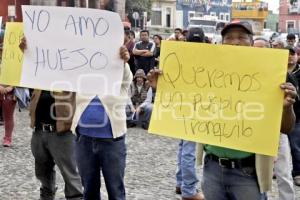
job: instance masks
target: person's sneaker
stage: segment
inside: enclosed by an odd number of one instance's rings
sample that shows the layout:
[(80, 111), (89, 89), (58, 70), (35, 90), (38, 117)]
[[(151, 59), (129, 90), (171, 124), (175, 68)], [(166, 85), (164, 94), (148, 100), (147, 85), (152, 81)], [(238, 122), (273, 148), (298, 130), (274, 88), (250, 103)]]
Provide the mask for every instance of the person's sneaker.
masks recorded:
[(204, 195), (202, 193), (198, 193), (192, 197), (182, 197), (182, 200), (205, 200)]
[(295, 176), (294, 179), (294, 183), (296, 186), (300, 186), (300, 176)]
[(5, 147), (11, 147), (11, 142), (7, 140), (4, 140), (3, 145)]

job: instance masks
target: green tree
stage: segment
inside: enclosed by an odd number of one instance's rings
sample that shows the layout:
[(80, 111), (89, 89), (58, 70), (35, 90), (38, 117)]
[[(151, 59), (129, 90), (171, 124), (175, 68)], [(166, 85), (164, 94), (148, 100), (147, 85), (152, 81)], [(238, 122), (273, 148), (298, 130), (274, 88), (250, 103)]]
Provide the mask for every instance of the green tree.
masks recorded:
[(135, 12), (137, 12), (141, 15), (139, 16), (143, 16), (143, 13), (146, 12), (147, 12), (148, 20), (150, 19), (152, 3), (152, 0), (126, 0), (126, 12), (129, 19), (132, 23), (134, 21), (132, 17), (132, 13)]

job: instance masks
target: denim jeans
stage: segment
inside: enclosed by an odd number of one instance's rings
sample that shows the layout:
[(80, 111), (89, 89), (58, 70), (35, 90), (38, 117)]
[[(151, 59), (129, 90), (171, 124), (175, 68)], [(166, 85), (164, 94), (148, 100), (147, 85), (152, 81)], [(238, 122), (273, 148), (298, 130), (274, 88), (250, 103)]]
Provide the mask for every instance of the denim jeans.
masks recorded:
[(280, 134), (280, 138), (279, 149), (276, 161), (275, 162), (274, 170), (276, 175), (276, 179), (278, 187), (279, 199), (284, 200), (295, 200), (295, 194), (291, 172), (290, 165), (290, 148), (288, 138), (286, 134)]
[(94, 138), (82, 135), (77, 135), (75, 148), (76, 158), (79, 170), (79, 173), (82, 179), (82, 183), (84, 188), (84, 200), (101, 200), (100, 193), (101, 181), (100, 172), (102, 171), (108, 195), (109, 200), (125, 200), (125, 194), (124, 177), (126, 161), (126, 153), (125, 136), (121, 137), (117, 139), (106, 139)]
[(294, 130), (290, 133), (288, 135), (289, 140), (291, 149), (292, 161), (293, 167), (292, 171), (292, 175), (293, 177), (298, 176), (300, 176), (300, 123), (296, 123), (295, 126)]
[(202, 185), (202, 189), (206, 200), (265, 200), (266, 198), (265, 194), (261, 194), (259, 188), (256, 173), (254, 167), (247, 167), (240, 169), (231, 169), (225, 168), (220, 166), (219, 163), (210, 159), (206, 156), (204, 160), (204, 164)]
[(187, 141), (181, 140), (179, 144), (178, 154), (177, 161), (177, 165), (176, 182), (176, 186), (181, 188), (182, 196), (183, 197), (190, 197), (194, 196), (197, 192), (197, 187), (198, 179), (197, 179), (195, 162), (196, 158), (195, 155), (196, 147), (196, 143), (194, 142)]
[(143, 111), (143, 112), (139, 114), (133, 119), (129, 119), (128, 116), (132, 115), (128, 109), (127, 108), (126, 115), (127, 113), (127, 118), (128, 122), (143, 126), (146, 129), (148, 129), (149, 124), (151, 117), (153, 106), (153, 104), (151, 103), (147, 103), (142, 107)]

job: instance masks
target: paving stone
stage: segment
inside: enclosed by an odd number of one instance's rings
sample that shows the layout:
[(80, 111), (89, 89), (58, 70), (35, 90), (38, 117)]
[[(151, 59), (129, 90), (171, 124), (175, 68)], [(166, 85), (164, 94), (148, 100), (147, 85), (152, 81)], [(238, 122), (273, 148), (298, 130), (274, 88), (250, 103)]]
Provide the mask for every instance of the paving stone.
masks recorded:
[[(174, 193), (175, 185), (176, 159), (178, 140), (149, 134), (142, 129), (137, 128), (129, 129), (126, 139), (127, 147), (127, 163), (125, 176), (127, 199), (132, 200), (181, 200), (180, 196)], [(15, 126), (13, 142), (13, 146), (9, 148), (0, 147), (0, 200), (37, 200), (39, 197), (39, 184), (34, 175), (34, 161), (30, 149), (31, 130), (29, 127), (29, 118), (27, 110), (20, 112), (16, 111), (15, 116)], [(60, 200), (64, 199), (64, 188), (63, 180), (58, 169), (57, 178), (58, 189), (56, 199)], [(273, 191), (269, 193), (269, 199), (274, 200), (278, 200), (277, 187), (276, 182), (273, 182)], [(104, 200), (108, 200), (104, 185), (102, 185), (101, 192)], [(295, 187), (297, 195), (297, 199), (300, 199), (300, 187)], [(197, 172), (201, 180), (202, 169), (198, 167)], [(3, 127), (0, 127), (0, 134), (3, 135)]]

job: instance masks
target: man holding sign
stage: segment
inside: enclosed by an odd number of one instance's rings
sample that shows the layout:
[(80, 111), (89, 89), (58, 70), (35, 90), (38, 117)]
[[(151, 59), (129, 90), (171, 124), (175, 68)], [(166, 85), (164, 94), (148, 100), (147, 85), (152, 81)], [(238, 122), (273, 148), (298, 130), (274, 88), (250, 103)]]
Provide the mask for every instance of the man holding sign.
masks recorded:
[[(40, 173), (36, 170), (43, 187), (44, 179), (54, 176), (53, 167), (55, 162), (64, 173), (69, 166), (64, 161), (71, 160), (74, 165), (73, 150), (73, 136), (70, 129), (76, 134), (75, 155), (84, 190), (84, 199), (100, 200), (101, 170), (104, 177), (109, 199), (125, 200), (125, 191), (124, 178), (126, 159), (126, 147), (125, 142), (126, 124), (125, 107), (128, 97), (128, 89), (133, 77), (128, 66), (124, 61), (128, 62), (129, 54), (125, 46), (122, 46), (124, 39), (123, 27), (119, 16), (115, 13), (90, 9), (23, 6), (23, 12), (27, 45), (23, 67), (21, 84), (28, 84), (33, 88), (43, 88), (43, 91), (35, 90), (31, 108), (32, 119), (32, 126), (36, 126), (32, 141), (33, 153), (36, 160), (36, 169), (43, 167), (47, 169)], [(110, 8), (113, 1), (101, 1), (101, 8)], [(69, 181), (74, 184), (79, 183), (77, 171), (73, 170), (73, 180)], [(71, 92), (48, 92), (44, 90), (57, 91), (73, 91)], [(54, 199), (54, 192), (50, 190), (52, 197)], [(42, 85), (43, 81), (47, 79), (47, 83)], [(78, 199), (82, 196), (78, 191)], [(49, 181), (52, 187), (54, 181)], [(66, 193), (70, 191), (66, 187)], [(46, 22), (46, 27), (42, 22)], [(67, 145), (62, 145), (64, 141)]]
[[(74, 139), (75, 137), (70, 130), (74, 113), (75, 103), (75, 93), (67, 92), (53, 92), (35, 89), (32, 94), (30, 106), (31, 127), (33, 130), (31, 141), (31, 150), (35, 160), (35, 170), (36, 178), (41, 182), (40, 193), (40, 200), (54, 200), (56, 191), (56, 179), (55, 164), (59, 168), (65, 183), (65, 197), (69, 200), (79, 200), (83, 198), (81, 181), (77, 169), (74, 154)], [(27, 47), (25, 38), (23, 38), (20, 47), (23, 52)]]
[[(273, 161), (273, 157), (267, 156), (241, 151), (210, 145), (199, 145), (199, 158), (202, 160), (203, 149), (206, 153), (204, 164), (204, 172), (202, 188), (204, 193), (205, 199), (210, 200), (227, 200), (231, 199), (246, 200), (250, 199), (259, 200), (264, 198), (264, 193), (271, 189), (272, 183)], [(242, 46), (252, 46), (253, 42), (253, 34), (251, 25), (249, 23), (237, 21), (229, 24), (222, 30), (222, 38), (223, 44)], [(289, 133), (293, 127), (295, 120), (295, 116), (293, 110), (293, 103), (295, 102), (296, 88), (289, 83), (285, 83), (279, 86), (284, 93), (284, 100), (281, 127), (281, 132), (285, 133)], [(152, 70), (148, 75), (149, 81), (152, 87), (156, 87), (158, 75), (163, 73), (159, 70)]]

